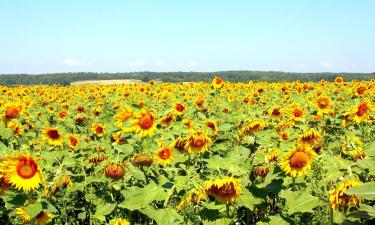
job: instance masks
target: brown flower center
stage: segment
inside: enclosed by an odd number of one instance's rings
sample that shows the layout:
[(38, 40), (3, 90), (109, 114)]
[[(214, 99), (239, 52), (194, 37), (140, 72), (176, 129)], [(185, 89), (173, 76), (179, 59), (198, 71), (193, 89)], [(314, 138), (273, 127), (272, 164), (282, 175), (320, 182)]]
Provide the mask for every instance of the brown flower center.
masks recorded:
[(298, 169), (302, 168), (307, 164), (309, 156), (304, 152), (299, 152), (301, 151), (294, 153), (289, 159), (289, 163), (292, 168), (296, 168)]
[(362, 103), (358, 108), (358, 110), (356, 114), (356, 115), (360, 117), (362, 116), (367, 112), (368, 108), (367, 104), (366, 103)]
[(58, 130), (54, 129), (49, 129), (47, 133), (48, 137), (54, 140), (56, 140), (60, 138), (60, 134), (59, 134)]
[(30, 159), (25, 157), (21, 159), (20, 159), (17, 165), (17, 171), (18, 175), (25, 179), (28, 179), (34, 176), (37, 171), (37, 166), (36, 162), (32, 159)]
[(141, 118), (140, 118), (138, 123), (141, 128), (141, 129), (146, 130), (150, 129), (153, 125), (153, 121), (154, 119), (152, 115), (151, 114), (147, 114), (145, 115)]

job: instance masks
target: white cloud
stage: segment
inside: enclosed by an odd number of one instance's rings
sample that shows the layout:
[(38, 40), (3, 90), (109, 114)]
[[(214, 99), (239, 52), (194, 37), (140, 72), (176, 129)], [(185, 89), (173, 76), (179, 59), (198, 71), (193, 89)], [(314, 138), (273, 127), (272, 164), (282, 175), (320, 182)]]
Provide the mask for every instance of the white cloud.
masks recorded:
[(67, 65), (75, 66), (80, 65), (82, 65), (82, 63), (76, 60), (69, 58), (67, 58), (63, 60), (62, 64)]
[(156, 61), (155, 64), (157, 66), (164, 67), (162, 66), (167, 66), (167, 63), (163, 61), (159, 60), (160, 61)]
[(333, 67), (332, 63), (328, 62), (320, 62), (320, 66), (326, 69), (329, 69)]
[(135, 61), (125, 62), (125, 65), (128, 66), (134, 67), (138, 67), (146, 65), (146, 62), (143, 60), (139, 60)]
[(188, 62), (187, 61), (186, 65), (191, 67), (195, 67), (198, 66), (199, 63), (196, 61), (193, 60)]

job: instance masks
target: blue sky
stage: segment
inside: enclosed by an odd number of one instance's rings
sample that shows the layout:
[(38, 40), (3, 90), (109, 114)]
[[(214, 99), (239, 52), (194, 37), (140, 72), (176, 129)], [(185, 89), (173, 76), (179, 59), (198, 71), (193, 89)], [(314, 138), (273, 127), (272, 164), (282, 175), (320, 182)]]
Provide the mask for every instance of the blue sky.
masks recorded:
[(266, 70), (310, 72), (375, 72), (375, 0), (268, 0), (263, 1), (239, 0), (191, 0), (187, 1), (169, 0), (107, 1), (83, 0), (64, 0), (59, 1), (39, 0), (0, 0), (0, 73), (40, 73), (88, 71), (107, 72), (152, 71), (209, 71), (232, 70)]

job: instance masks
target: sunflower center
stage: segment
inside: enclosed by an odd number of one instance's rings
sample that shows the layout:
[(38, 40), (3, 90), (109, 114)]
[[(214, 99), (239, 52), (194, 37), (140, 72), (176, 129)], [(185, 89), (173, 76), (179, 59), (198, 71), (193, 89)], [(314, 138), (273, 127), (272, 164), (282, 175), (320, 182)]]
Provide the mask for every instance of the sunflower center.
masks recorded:
[(216, 84), (221, 84), (222, 82), (222, 80), (221, 79), (217, 79), (215, 80)]
[(296, 168), (298, 169), (302, 168), (307, 164), (309, 156), (304, 152), (295, 152), (292, 157), (289, 159), (289, 163), (292, 168)]
[(281, 113), (279, 109), (275, 109), (272, 111), (272, 115), (275, 116), (279, 116)]
[(356, 115), (361, 117), (362, 116), (367, 112), (368, 107), (366, 103), (362, 103), (358, 108), (358, 110), (356, 114)]
[(177, 111), (181, 112), (186, 108), (181, 104), (176, 104), (176, 107), (175, 107)]
[(76, 138), (72, 137), (70, 137), (70, 142), (72, 146), (76, 146), (78, 142)]
[(366, 88), (362, 86), (358, 88), (357, 89), (357, 93), (361, 95), (365, 92)]
[(18, 175), (25, 179), (28, 179), (34, 176), (37, 171), (37, 165), (34, 160), (25, 158), (23, 158), (18, 162), (17, 167), (17, 171)]
[(53, 129), (49, 130), (47, 133), (48, 137), (54, 140), (59, 139), (60, 137), (60, 135), (58, 131), (59, 130)]
[(152, 115), (148, 114), (149, 115), (146, 115), (141, 118), (140, 117), (139, 123), (138, 123), (140, 127), (144, 130), (146, 130), (150, 129), (153, 125), (153, 119)]
[(328, 107), (328, 99), (320, 99), (318, 102), (318, 104), (319, 108), (324, 109)]
[(171, 154), (169, 150), (165, 148), (160, 152), (159, 152), (158, 156), (159, 154), (159, 156), (162, 160), (166, 160), (169, 159), (169, 158)]
[(104, 132), (104, 131), (103, 127), (99, 126), (95, 126), (97, 127), (95, 129), (96, 133), (100, 134)]
[(202, 147), (204, 144), (205, 146), (206, 140), (202, 138), (196, 138), (198, 139), (193, 139), (193, 145), (197, 147)]
[(294, 116), (297, 117), (301, 117), (302, 115), (302, 111), (298, 109), (294, 110)]

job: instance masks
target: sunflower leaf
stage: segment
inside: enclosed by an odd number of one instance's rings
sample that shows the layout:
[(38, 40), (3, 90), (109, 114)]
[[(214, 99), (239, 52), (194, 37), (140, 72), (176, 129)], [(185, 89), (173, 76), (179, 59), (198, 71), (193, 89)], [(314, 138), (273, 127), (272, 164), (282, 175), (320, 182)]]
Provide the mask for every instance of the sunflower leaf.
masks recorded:
[(304, 190), (303, 190), (296, 192), (288, 190), (284, 190), (280, 192), (280, 196), (286, 200), (285, 205), (287, 209), (288, 214), (291, 215), (297, 212), (313, 212), (313, 208), (320, 205), (321, 201), (316, 197), (312, 196), (308, 191)]
[(374, 200), (375, 198), (375, 182), (369, 182), (362, 184), (362, 185), (349, 188), (345, 193), (351, 195), (355, 195), (359, 197), (362, 197), (369, 200)]

